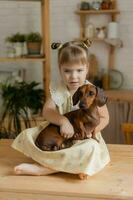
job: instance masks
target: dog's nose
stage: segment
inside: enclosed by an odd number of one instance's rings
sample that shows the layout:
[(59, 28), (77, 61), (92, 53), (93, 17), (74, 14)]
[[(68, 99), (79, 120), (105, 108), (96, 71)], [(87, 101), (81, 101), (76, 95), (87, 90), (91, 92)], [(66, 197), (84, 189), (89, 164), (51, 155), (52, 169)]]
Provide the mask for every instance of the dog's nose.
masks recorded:
[(86, 108), (86, 104), (82, 102), (79, 103), (79, 108), (83, 109)]

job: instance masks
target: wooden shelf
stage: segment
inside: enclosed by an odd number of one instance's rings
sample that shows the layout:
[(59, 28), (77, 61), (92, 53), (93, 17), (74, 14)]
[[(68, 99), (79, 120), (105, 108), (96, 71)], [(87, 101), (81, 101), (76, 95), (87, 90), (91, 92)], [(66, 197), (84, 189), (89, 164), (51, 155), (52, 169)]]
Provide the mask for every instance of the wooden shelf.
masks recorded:
[[(91, 14), (97, 15), (98, 18), (99, 16), (98, 17), (99, 14), (104, 15), (104, 14), (109, 15), (110, 19), (109, 22), (116, 22), (117, 20), (117, 14), (121, 13), (120, 12), (117, 8), (117, 0), (113, 0), (114, 8), (115, 9), (104, 10), (100, 9), (102, 10), (79, 10), (75, 11), (75, 15), (76, 13), (79, 17), (80, 23), (79, 21), (80, 25), (80, 37), (79, 35), (80, 41), (82, 37), (83, 39), (87, 38), (86, 27), (87, 18), (89, 18), (89, 15), (93, 15)], [(109, 45), (108, 52), (108, 68), (111, 69), (115, 68), (115, 48), (118, 44), (116, 42), (116, 46), (114, 41), (113, 40), (111, 44), (111, 41), (107, 41), (105, 37), (105, 39), (94, 38), (93, 41), (96, 42), (94, 41), (98, 42), (102, 42)], [(119, 44), (122, 46), (122, 43)]]
[(79, 10), (74, 13), (78, 14), (81, 15), (81, 14), (85, 15), (90, 14), (118, 14), (121, 12), (118, 10), (115, 9), (111, 10), (96, 10), (98, 11), (94, 10)]
[(18, 57), (14, 58), (6, 57), (0, 57), (0, 62), (21, 62), (25, 61), (23, 62), (28, 61), (34, 61), (32, 62), (36, 61), (35, 62), (37, 61), (44, 62), (46, 59), (42, 57), (43, 58), (29, 58), (25, 57), (23, 58), (19, 57), (21, 58)]
[(40, 57), (24, 57), (20, 58), (16, 57), (17, 58), (4, 57), (0, 57), (0, 62), (28, 62), (26, 61), (33, 62), (42, 62), (43, 76), (43, 86), (45, 93), (46, 99), (49, 95), (49, 91), (50, 75), (50, 65), (51, 67), (50, 60), (51, 60), (50, 56), (51, 52), (50, 45), (50, 12), (49, 14), (50, 6), (50, 0), (6, 0), (4, 1), (28, 2), (40, 2), (41, 8), (40, 6), (41, 22), (41, 33), (43, 38), (42, 43), (42, 49), (43, 55), (45, 51), (45, 58), (44, 56)]

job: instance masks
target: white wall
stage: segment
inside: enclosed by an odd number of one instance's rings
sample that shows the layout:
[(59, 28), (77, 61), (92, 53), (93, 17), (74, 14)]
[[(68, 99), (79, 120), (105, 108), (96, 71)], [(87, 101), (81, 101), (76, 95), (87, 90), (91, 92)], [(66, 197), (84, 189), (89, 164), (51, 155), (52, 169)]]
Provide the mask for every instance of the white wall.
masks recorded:
[[(23, 32), (27, 32), (33, 30), (40, 30), (40, 4), (37, 2), (26, 2), (4, 1), (0, 1), (0, 56), (6, 55), (6, 49), (4, 39), (9, 35), (18, 31)], [(133, 2), (130, 0), (118, 0), (118, 7), (121, 12), (122, 13), (118, 16), (118, 20), (120, 25), (120, 36), (124, 44), (124, 48), (116, 50), (116, 69), (120, 70), (124, 75), (125, 79), (124, 83), (123, 88), (127, 88), (132, 89), (133, 87), (132, 77), (133, 71), (133, 66), (132, 68), (133, 60), (132, 52), (133, 46), (133, 39), (132, 35), (133, 29), (132, 23), (133, 17)], [(51, 42), (55, 41), (59, 41), (64, 42), (75, 38), (79, 36), (79, 17), (74, 13), (80, 0), (50, 0), (51, 27)], [(16, 68), (23, 67), (27, 69), (27, 80), (35, 80), (40, 82), (42, 79), (41, 63), (34, 64), (32, 63), (27, 64), (25, 61), (24, 63), (0, 63), (0, 69), (3, 67), (11, 67)], [(103, 44), (95, 44), (91, 49), (92, 53), (94, 51), (98, 58), (100, 67), (107, 67), (107, 47)], [(56, 80), (57, 72), (57, 51), (52, 51), (52, 66), (51, 64), (52, 79)], [(103, 23), (103, 19), (99, 17), (97, 23)]]
[[(124, 46), (122, 49), (116, 49), (116, 55), (115, 59), (116, 59), (115, 63), (116, 69), (120, 70), (123, 73), (124, 77), (124, 83), (123, 88), (133, 89), (132, 75), (133, 73), (133, 58), (132, 54), (133, 48), (133, 36), (132, 38), (133, 28), (132, 24), (133, 16), (133, 2), (130, 0), (118, 0), (118, 7), (121, 13), (118, 15), (117, 20), (119, 23), (119, 28), (120, 36), (123, 42)], [(82, 1), (78, 0), (66, 0), (68, 1), (62, 0), (52, 0), (51, 3), (51, 31), (52, 29), (51, 35), (52, 41), (64, 41), (71, 40), (79, 36), (79, 20), (78, 16), (74, 14), (75, 9), (76, 11), (77, 5), (78, 3)], [(91, 52), (95, 52), (98, 58), (99, 62), (99, 67), (107, 67), (108, 59), (108, 55), (107, 46), (103, 44), (99, 43), (100, 44), (96, 43), (91, 49)], [(53, 77), (57, 76), (56, 75), (56, 68), (55, 63), (54, 65), (56, 56), (54, 52), (51, 53), (53, 54), (52, 71)], [(104, 25), (103, 22), (107, 23), (106, 19), (103, 19), (103, 16), (99, 16), (99, 18), (97, 18), (97, 24)]]
[[(7, 48), (8, 44), (5, 42), (5, 38), (10, 35), (19, 32), (23, 33), (27, 33), (31, 31), (39, 31), (41, 26), (40, 17), (40, 3), (38, 2), (30, 2), (4, 1), (0, 1), (0, 56), (3, 57), (7, 55)], [(30, 62), (32, 63), (22, 62), (2, 63), (1, 61), (0, 66), (0, 70), (7, 69), (18, 69), (22, 68), (26, 69), (27, 73), (26, 74), (26, 79), (30, 81), (35, 80), (39, 82), (42, 82), (42, 71), (41, 64), (40, 62), (36, 64), (37, 63)]]

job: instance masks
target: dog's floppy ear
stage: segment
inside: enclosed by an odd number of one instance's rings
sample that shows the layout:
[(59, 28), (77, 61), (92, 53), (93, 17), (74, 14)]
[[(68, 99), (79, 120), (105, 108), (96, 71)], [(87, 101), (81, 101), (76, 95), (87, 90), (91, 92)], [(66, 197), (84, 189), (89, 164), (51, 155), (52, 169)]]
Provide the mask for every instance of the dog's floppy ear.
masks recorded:
[(97, 93), (95, 101), (98, 107), (99, 106), (100, 107), (106, 104), (107, 100), (107, 96), (105, 95), (104, 90), (98, 87), (96, 87)]
[(79, 93), (80, 95), (80, 86), (74, 94), (72, 98), (73, 102), (73, 105), (76, 105), (77, 104), (79, 100), (79, 95), (80, 97)]

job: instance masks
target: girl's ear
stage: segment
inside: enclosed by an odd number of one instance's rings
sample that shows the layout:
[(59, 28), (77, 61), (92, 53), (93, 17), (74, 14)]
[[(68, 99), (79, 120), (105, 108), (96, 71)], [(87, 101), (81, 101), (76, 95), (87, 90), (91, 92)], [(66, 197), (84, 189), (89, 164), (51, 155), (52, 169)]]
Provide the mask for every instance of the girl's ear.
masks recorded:
[(76, 105), (77, 104), (79, 100), (79, 95), (80, 97), (79, 93), (80, 95), (80, 88), (78, 88), (76, 92), (74, 94), (72, 98), (73, 102), (73, 105)]
[(97, 93), (95, 101), (98, 107), (99, 106), (100, 107), (106, 104), (107, 100), (107, 96), (105, 95), (104, 90), (98, 87), (96, 87)]

